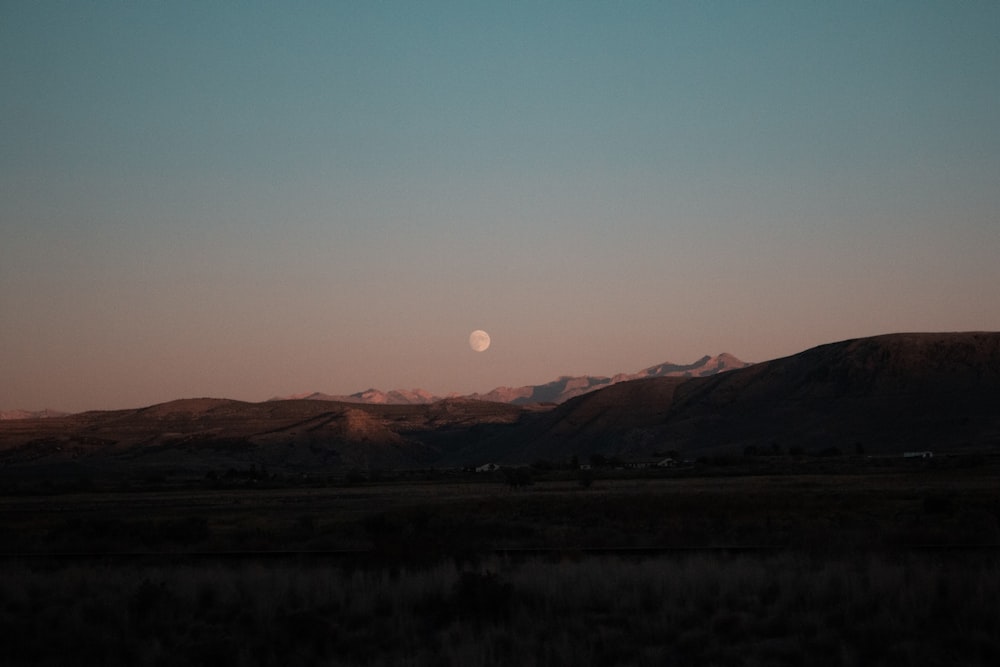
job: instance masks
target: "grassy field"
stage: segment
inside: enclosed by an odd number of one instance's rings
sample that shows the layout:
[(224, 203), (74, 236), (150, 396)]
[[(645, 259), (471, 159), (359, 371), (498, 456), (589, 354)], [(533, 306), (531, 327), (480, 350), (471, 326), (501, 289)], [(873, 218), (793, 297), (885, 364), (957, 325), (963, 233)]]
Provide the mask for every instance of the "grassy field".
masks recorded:
[(565, 560), (533, 559), (515, 562), (494, 557), (472, 564), (441, 563), (425, 568), (350, 568), (299, 562), (157, 565), (74, 564), (51, 570), (13, 562), (0, 571), (0, 623), (6, 630), (0, 661), (8, 665), (96, 664), (105, 665), (651, 665), (678, 664), (755, 665), (995, 665), (1000, 658), (1000, 617), (995, 610), (1000, 588), (1000, 564), (995, 557), (915, 554), (813, 557), (788, 553), (763, 556), (702, 554), (637, 559), (598, 557)]
[(285, 551), (360, 551), (388, 556), (444, 558), (456, 553), (488, 553), (500, 549), (673, 549), (721, 547), (745, 548), (758, 547), (821, 550), (1000, 545), (1000, 470), (995, 468), (939, 469), (925, 467), (902, 471), (870, 471), (854, 473), (667, 477), (626, 477), (599, 479), (586, 489), (575, 480), (542, 480), (523, 488), (511, 488), (501, 477), (469, 476), (461, 480), (280, 488), (211, 488), (194, 486), (164, 490), (108, 490), (79, 493), (5, 495), (0, 510), (0, 539), (6, 553), (210, 552)]
[(0, 506), (0, 537), (6, 553), (0, 576), (0, 626), (8, 630), (0, 648), (0, 664), (74, 664), (351, 665), (655, 665), (672, 664), (763, 665), (870, 665), (997, 664), (1000, 659), (1000, 550), (1000, 475), (994, 468), (925, 467), (818, 474), (597, 478), (590, 487), (558, 476), (515, 489), (499, 478), (471, 476), (459, 480), (286, 488), (189, 488), (5, 495)]

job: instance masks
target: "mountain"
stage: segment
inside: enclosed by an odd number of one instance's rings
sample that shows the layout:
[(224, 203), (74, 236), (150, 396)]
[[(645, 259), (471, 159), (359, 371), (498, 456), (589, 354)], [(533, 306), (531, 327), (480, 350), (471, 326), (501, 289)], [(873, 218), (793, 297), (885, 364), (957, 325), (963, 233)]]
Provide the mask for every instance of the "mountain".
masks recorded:
[(722, 447), (729, 443), (763, 446), (800, 446), (809, 449), (832, 447), (853, 451), (858, 445), (868, 453), (961, 447), (967, 444), (1000, 444), (1000, 333), (896, 333), (823, 345), (792, 356), (744, 369), (731, 379), (721, 375), (679, 388), (665, 438), (681, 438), (684, 430), (698, 424), (701, 448)]
[(217, 398), (181, 399), (134, 410), (95, 411), (54, 418), (0, 422), (0, 472), (29, 468), (66, 472), (83, 471), (89, 475), (158, 470), (223, 470), (254, 465), (291, 471), (410, 468), (431, 466), (456, 442), (467, 443), (493, 434), (494, 429), (517, 422), (531, 412), (530, 408), (462, 399), (445, 399), (432, 404), (416, 405), (357, 404), (302, 399), (253, 403)]
[[(530, 463), (538, 460), (565, 461), (575, 456), (583, 461), (595, 453), (618, 455), (625, 453), (643, 455), (660, 444), (655, 438), (656, 429), (664, 422), (678, 386), (694, 380), (682, 377), (657, 377), (625, 381), (574, 398), (493, 438), (474, 443), (451, 454), (445, 463), (455, 463), (490, 461), (505, 463)], [(636, 446), (622, 446), (633, 442)]]
[[(793, 451), (892, 454), (913, 450), (952, 451), (1000, 451), (1000, 332), (894, 334), (827, 344), (787, 357), (712, 374), (733, 361), (708, 361), (687, 367), (647, 369), (648, 376), (609, 382), (558, 404), (518, 404), (458, 397), (418, 404), (373, 403), (319, 400), (313, 397), (252, 403), (217, 398), (183, 399), (139, 409), (0, 421), (0, 476), (27, 474), (120, 475), (164, 471), (196, 474), (255, 465), (273, 470), (341, 474), (353, 469), (451, 467), (487, 462), (514, 464), (587, 458), (595, 454), (633, 459), (674, 450), (685, 458), (740, 455), (748, 451), (785, 452)], [(574, 384), (568, 380), (554, 387), (552, 396), (595, 386), (588, 380)], [(536, 387), (522, 398), (546, 395)]]
[(383, 392), (377, 389), (371, 388), (364, 391), (348, 395), (333, 395), (317, 392), (295, 395), (288, 397), (277, 397), (270, 400), (280, 400), (297, 399), (331, 401), (351, 403), (404, 405), (416, 405), (432, 403), (443, 399), (422, 389), (404, 390), (394, 390), (387, 392)]
[(680, 365), (669, 363), (665, 363), (645, 369), (637, 373), (629, 375), (618, 375), (611, 379), (613, 383), (638, 379), (656, 377), (704, 377), (727, 371), (752, 365), (742, 361), (729, 353), (723, 353), (717, 356), (704, 356), (693, 364), (685, 365)]
[[(464, 397), (469, 399), (523, 405), (542, 403), (560, 403), (600, 388), (631, 380), (655, 377), (703, 377), (750, 365), (727, 353), (716, 356), (705, 356), (691, 364), (681, 365), (667, 362), (630, 374), (619, 374), (612, 377), (596, 376), (563, 376), (553, 381), (540, 385), (529, 385), (518, 387), (498, 387), (484, 394), (476, 393)], [(373, 388), (347, 396), (318, 393), (300, 394), (286, 398), (374, 404), (414, 405), (432, 403), (443, 399), (422, 389), (382, 391)], [(271, 400), (284, 400), (279, 397)], [(451, 394), (448, 398), (457, 398)]]
[(919, 450), (949, 450), (1000, 446), (1000, 333), (892, 334), (819, 346), (798, 354), (715, 375), (690, 379), (654, 378), (625, 382), (568, 401), (537, 420), (455, 455), (460, 458), (521, 462), (599, 454), (626, 457), (648, 456), (654, 452), (677, 451), (687, 458), (715, 454), (740, 454), (752, 447), (762, 451), (798, 449), (815, 452), (835, 448), (847, 453), (862, 451), (871, 454)]
[(542, 385), (532, 385), (515, 388), (499, 387), (486, 394), (473, 394), (469, 398), (517, 404), (546, 403), (562, 403), (572, 398), (618, 383), (639, 379), (661, 377), (703, 377), (738, 368), (742, 368), (751, 365), (726, 352), (715, 357), (705, 356), (692, 364), (680, 365), (667, 362), (630, 374), (618, 374), (611, 378), (598, 376), (563, 376), (556, 380)]

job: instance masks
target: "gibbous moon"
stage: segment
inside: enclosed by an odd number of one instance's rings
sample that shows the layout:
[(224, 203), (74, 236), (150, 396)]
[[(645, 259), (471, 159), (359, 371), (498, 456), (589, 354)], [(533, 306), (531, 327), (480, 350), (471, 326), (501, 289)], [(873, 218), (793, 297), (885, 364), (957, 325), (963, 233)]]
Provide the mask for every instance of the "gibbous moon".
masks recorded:
[(480, 330), (476, 330), (471, 333), (469, 339), (469, 344), (472, 349), (477, 352), (482, 352), (489, 348), (491, 341), (490, 337), (487, 332)]

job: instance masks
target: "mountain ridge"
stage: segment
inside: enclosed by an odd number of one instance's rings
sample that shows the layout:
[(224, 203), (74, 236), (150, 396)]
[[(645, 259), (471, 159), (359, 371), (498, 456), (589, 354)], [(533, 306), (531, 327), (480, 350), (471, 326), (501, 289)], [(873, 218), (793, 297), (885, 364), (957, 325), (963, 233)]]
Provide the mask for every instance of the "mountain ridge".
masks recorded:
[[(461, 394), (453, 392), (443, 396), (419, 388), (384, 391), (372, 388), (346, 395), (329, 394), (319, 391), (272, 397), (267, 401), (306, 400), (375, 405), (424, 405), (457, 398), (522, 405), (537, 403), (562, 403), (572, 398), (610, 385), (637, 379), (652, 377), (701, 377), (751, 365), (728, 353), (722, 353), (715, 356), (706, 355), (691, 364), (678, 364), (667, 362), (648, 367), (634, 373), (620, 373), (613, 376), (562, 376), (545, 384), (514, 387), (501, 386), (484, 393)], [(74, 413), (47, 409), (38, 411), (22, 410), (0, 411), (0, 420), (12, 420), (63, 417)], [(168, 401), (165, 405), (176, 402)]]
[(846, 340), (814, 347), (797, 354), (706, 377), (685, 379), (653, 378), (620, 384), (564, 402), (538, 420), (456, 456), (516, 463), (570, 455), (581, 457), (597, 454), (627, 457), (646, 456), (657, 450), (675, 450), (685, 456), (728, 455), (745, 451), (833, 451), (881, 454), (910, 450), (943, 450), (1000, 445), (1000, 332), (962, 332), (958, 333), (902, 333)]
[(648, 367), (634, 373), (620, 373), (610, 377), (589, 375), (577, 376), (564, 375), (548, 383), (515, 387), (501, 386), (484, 393), (436, 395), (422, 389), (397, 389), (386, 392), (373, 388), (347, 395), (334, 395), (318, 392), (299, 394), (286, 397), (276, 397), (269, 400), (306, 399), (368, 404), (411, 405), (428, 404), (450, 398), (462, 398), (519, 405), (538, 403), (562, 403), (570, 399), (617, 383), (652, 377), (702, 377), (751, 365), (728, 353), (722, 353), (716, 356), (706, 355), (691, 364), (678, 364), (667, 362)]
[(255, 403), (219, 398), (180, 399), (137, 409), (87, 412), (68, 416), (0, 421), (0, 475), (144, 475), (163, 470), (193, 474), (254, 466), (300, 473), (344, 474), (352, 470), (455, 468), (490, 462), (517, 466), (538, 461), (585, 461), (594, 455), (640, 460), (669, 450), (686, 459), (741, 456), (750, 451), (790, 455), (828, 453), (887, 455), (911, 451), (1000, 453), (1000, 332), (896, 334), (848, 340), (818, 346), (790, 356), (704, 376), (645, 377), (613, 383), (557, 403), (518, 404), (454, 397), (419, 405), (349, 403), (301, 398)]

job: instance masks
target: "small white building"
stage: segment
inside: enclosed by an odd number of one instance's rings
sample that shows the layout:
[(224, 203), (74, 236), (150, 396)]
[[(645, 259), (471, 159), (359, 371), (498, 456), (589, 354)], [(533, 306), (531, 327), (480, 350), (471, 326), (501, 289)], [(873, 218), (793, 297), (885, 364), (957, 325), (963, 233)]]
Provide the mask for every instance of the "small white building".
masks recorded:
[(904, 458), (915, 458), (928, 459), (933, 458), (933, 451), (914, 451), (912, 452), (905, 452), (903, 455)]
[(487, 463), (477, 467), (475, 470), (477, 472), (492, 472), (496, 471), (500, 469), (499, 465), (495, 463)]

